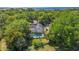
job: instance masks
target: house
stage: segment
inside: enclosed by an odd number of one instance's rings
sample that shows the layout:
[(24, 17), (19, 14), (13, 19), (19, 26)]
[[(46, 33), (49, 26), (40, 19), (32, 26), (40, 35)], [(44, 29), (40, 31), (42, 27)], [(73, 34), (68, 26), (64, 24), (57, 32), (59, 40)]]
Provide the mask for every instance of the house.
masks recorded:
[(30, 36), (33, 38), (41, 38), (45, 37), (45, 34), (46, 36), (49, 32), (49, 29), (50, 25), (46, 26), (43, 26), (42, 24), (35, 20), (32, 21), (34, 22), (30, 24), (29, 29), (31, 31)]
[(29, 29), (31, 32), (30, 36), (33, 38), (43, 38), (44, 36), (44, 26), (37, 21), (34, 20), (32, 24), (31, 22)]

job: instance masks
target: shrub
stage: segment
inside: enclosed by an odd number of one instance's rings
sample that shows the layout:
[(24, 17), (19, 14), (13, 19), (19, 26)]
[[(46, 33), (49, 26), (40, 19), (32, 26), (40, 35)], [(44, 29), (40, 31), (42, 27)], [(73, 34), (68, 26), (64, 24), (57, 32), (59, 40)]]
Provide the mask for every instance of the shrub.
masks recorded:
[(35, 48), (43, 47), (43, 44), (40, 39), (33, 39), (32, 44), (32, 46), (33, 44)]

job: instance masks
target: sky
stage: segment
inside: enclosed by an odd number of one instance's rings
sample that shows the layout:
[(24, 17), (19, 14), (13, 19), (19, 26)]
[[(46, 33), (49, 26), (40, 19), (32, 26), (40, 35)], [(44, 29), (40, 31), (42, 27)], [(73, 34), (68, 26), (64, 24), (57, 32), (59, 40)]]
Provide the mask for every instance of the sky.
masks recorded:
[[(64, 7), (31, 7), (30, 8), (34, 8), (36, 10), (42, 9), (47, 10), (62, 10), (66, 8)], [(0, 9), (4, 9), (13, 8), (19, 8), (17, 7), (0, 7)], [(29, 7), (19, 7), (22, 8), (29, 8)]]
[(4, 9), (13, 8), (26, 8), (24, 9), (28, 8), (32, 8), (36, 10), (41, 10), (39, 9), (48, 10), (62, 10), (70, 8), (75, 8), (79, 9), (79, 7), (0, 7), (0, 9)]

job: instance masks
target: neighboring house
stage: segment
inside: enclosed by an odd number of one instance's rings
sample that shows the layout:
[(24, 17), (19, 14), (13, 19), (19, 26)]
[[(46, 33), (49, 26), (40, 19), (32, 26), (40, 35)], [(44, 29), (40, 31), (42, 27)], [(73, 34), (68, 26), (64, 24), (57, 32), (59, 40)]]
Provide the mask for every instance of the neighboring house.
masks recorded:
[(29, 29), (31, 32), (30, 36), (31, 34), (31, 37), (36, 38), (43, 38), (44, 36), (44, 26), (38, 22), (34, 20), (32, 24), (31, 22)]

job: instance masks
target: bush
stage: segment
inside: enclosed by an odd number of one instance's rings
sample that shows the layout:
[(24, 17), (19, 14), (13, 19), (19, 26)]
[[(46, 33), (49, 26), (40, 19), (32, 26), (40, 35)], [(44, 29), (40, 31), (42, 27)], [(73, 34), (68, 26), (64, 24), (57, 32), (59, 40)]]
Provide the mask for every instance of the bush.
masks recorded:
[(35, 48), (43, 47), (43, 44), (40, 39), (33, 39), (32, 44), (32, 46), (33, 44)]

